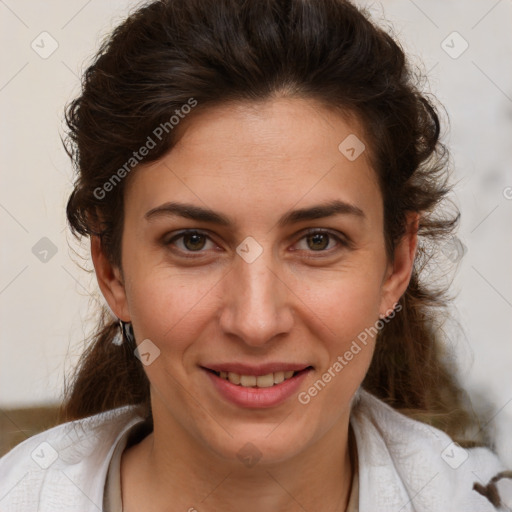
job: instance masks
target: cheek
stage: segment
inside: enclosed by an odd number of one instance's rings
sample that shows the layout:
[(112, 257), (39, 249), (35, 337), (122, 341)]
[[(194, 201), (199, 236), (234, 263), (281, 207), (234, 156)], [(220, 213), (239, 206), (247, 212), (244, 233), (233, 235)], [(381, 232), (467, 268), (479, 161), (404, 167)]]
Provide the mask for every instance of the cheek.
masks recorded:
[(317, 316), (336, 336), (338, 340), (345, 340), (357, 335), (360, 330), (375, 322), (378, 317), (381, 296), (380, 281), (376, 271), (352, 268), (339, 270), (326, 274), (320, 280), (318, 275), (311, 274), (309, 279), (307, 274), (297, 281), (297, 295), (311, 311), (311, 315)]
[[(304, 297), (308, 296), (309, 304), (315, 304), (311, 308), (320, 321), (315, 322), (318, 329), (313, 335), (320, 339), (321, 345), (318, 371), (313, 382), (298, 395), (299, 404), (313, 408), (316, 415), (323, 415), (327, 411), (331, 411), (330, 421), (335, 421), (344, 411), (343, 404), (347, 405), (365, 377), (371, 362), (374, 350), (377, 331), (375, 327), (379, 317), (379, 287), (376, 279), (363, 279), (354, 275), (353, 278), (334, 280), (320, 292), (318, 288), (311, 288), (304, 292)], [(339, 404), (340, 408), (335, 410), (331, 407), (333, 403)]]
[(215, 281), (212, 277), (206, 277), (197, 273), (188, 273), (182, 270), (178, 271), (167, 268), (160, 269), (153, 267), (152, 273), (133, 272), (127, 287), (127, 295), (132, 321), (139, 334), (138, 338), (154, 338), (156, 343), (162, 343), (166, 340), (173, 339), (173, 346), (180, 346), (180, 340), (186, 341), (192, 333), (187, 336), (187, 331), (194, 327), (206, 313), (206, 308), (208, 304), (208, 293), (212, 294)]
[(300, 403), (305, 404), (314, 399), (317, 408), (329, 407), (329, 402), (347, 402), (359, 386), (367, 371), (372, 359), (377, 331), (375, 325), (379, 318), (380, 294), (380, 282), (376, 263), (372, 266), (348, 267), (320, 280), (303, 279), (299, 294), (302, 298), (305, 305), (303, 312), (310, 320), (309, 330), (318, 341), (319, 365), (317, 379), (301, 398)]

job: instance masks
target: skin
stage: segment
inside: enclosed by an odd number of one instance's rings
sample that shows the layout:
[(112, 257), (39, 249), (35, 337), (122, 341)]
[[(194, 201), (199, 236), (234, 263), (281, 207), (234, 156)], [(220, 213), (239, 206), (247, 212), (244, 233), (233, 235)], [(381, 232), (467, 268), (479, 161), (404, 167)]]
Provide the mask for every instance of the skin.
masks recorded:
[[(348, 431), (351, 402), (369, 367), (374, 349), (373, 339), (305, 406), (294, 396), (281, 405), (259, 410), (232, 405), (219, 395), (200, 366), (213, 362), (239, 361), (255, 364), (276, 361), (301, 362), (313, 367), (299, 391), (306, 391), (348, 350), (353, 340), (392, 309), (409, 284), (417, 243), (417, 214), (409, 215), (409, 227), (390, 262), (385, 254), (382, 198), (367, 152), (350, 162), (337, 148), (350, 133), (365, 141), (361, 124), (305, 99), (277, 98), (257, 104), (232, 104), (207, 109), (181, 122), (179, 143), (159, 161), (139, 167), (128, 180), (125, 192), (125, 218), (122, 241), (122, 271), (109, 263), (97, 238), (92, 238), (92, 254), (99, 285), (113, 312), (124, 321), (132, 321), (137, 343), (149, 338), (161, 353), (145, 370), (151, 385), (154, 432), (124, 452), (121, 467), (123, 507), (125, 511), (245, 510), (250, 511), (346, 510), (353, 470), (348, 453)], [(280, 227), (276, 220), (291, 210), (324, 203), (338, 198), (361, 209), (365, 217), (341, 214)], [(172, 200), (216, 210), (229, 218), (233, 225), (225, 226), (168, 215), (145, 219), (146, 212)], [(255, 239), (264, 252), (250, 264), (235, 251), (248, 235)], [(262, 455), (254, 467), (246, 467), (236, 455), (250, 441)], [(324, 229), (351, 242), (346, 247), (331, 235), (314, 240), (304, 232), (307, 228)], [(178, 239), (166, 245), (180, 230), (194, 228), (209, 236)]]

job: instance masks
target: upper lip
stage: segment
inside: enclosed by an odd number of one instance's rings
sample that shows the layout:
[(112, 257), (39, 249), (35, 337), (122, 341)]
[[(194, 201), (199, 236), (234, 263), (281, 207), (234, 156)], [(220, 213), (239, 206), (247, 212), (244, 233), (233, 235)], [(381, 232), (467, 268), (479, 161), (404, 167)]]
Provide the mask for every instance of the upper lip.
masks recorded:
[(204, 368), (218, 372), (224, 371), (225, 372), (232, 372), (241, 375), (249, 375), (260, 376), (281, 371), (300, 371), (309, 367), (309, 364), (294, 363), (274, 362), (263, 364), (254, 365), (241, 363), (230, 362), (228, 363), (224, 363), (203, 365)]

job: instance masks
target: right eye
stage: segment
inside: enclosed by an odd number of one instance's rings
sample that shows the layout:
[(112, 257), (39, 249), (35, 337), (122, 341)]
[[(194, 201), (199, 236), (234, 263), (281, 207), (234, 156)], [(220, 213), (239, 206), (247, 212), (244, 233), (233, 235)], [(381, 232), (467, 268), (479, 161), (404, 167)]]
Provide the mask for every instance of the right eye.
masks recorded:
[(181, 244), (181, 248), (178, 248), (178, 252), (182, 252), (184, 257), (191, 257), (186, 255), (186, 253), (197, 253), (206, 252), (202, 250), (205, 246), (208, 239), (213, 244), (209, 236), (197, 230), (187, 230), (179, 233), (164, 242), (164, 245), (177, 247)]

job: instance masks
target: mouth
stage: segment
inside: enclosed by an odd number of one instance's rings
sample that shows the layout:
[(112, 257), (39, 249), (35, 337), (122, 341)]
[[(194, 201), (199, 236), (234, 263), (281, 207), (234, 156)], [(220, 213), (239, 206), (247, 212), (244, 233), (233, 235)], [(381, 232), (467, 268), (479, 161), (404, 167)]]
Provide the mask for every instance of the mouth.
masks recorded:
[(309, 366), (301, 370), (291, 370), (271, 372), (261, 375), (250, 375), (242, 374), (230, 371), (218, 371), (207, 368), (205, 369), (224, 380), (228, 381), (232, 384), (247, 388), (267, 388), (276, 386), (288, 380), (293, 378), (299, 374), (306, 372), (313, 368)]
[(311, 366), (284, 364), (277, 363), (258, 366), (251, 366), (239, 364), (228, 364), (211, 367), (201, 367), (217, 394), (225, 400), (238, 407), (256, 409), (276, 407), (283, 404), (297, 394), (308, 375), (315, 368)]

